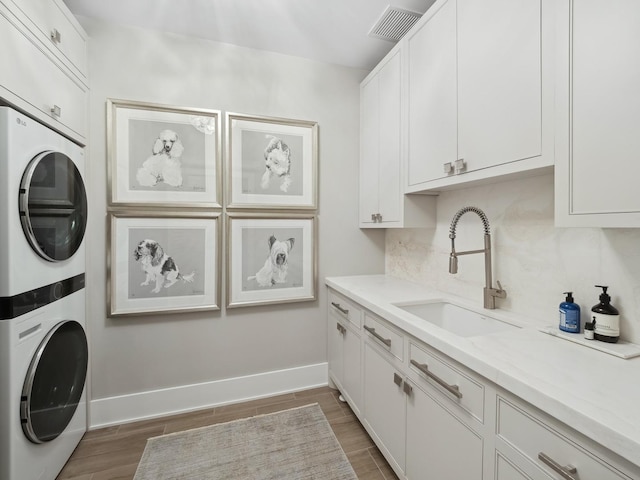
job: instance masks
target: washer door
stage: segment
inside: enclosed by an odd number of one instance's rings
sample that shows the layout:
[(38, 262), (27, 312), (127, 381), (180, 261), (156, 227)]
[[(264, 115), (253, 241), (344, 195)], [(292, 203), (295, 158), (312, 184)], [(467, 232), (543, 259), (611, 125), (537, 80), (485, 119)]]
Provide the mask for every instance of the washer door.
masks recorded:
[(32, 360), (26, 376), (22, 392), (20, 412), (22, 428), (27, 438), (34, 443), (42, 443), (53, 440), (63, 432), (73, 417), (83, 392), (88, 364), (88, 351), (85, 333), (81, 325), (75, 321), (64, 321), (57, 324), (47, 335), (39, 346)]
[(34, 158), (29, 164), (23, 175), (20, 190), (20, 218), (25, 235), (34, 251), (46, 260), (54, 262), (66, 260), (72, 256), (80, 246), (85, 233), (87, 217), (87, 200), (84, 184), (78, 169), (69, 157), (59, 152), (45, 151)]

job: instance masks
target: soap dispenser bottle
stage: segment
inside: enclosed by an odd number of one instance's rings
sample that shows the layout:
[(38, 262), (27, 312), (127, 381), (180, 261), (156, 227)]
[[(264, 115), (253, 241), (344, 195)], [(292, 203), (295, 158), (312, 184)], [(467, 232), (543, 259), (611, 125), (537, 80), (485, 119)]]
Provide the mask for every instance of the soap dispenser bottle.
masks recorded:
[(595, 286), (604, 290), (600, 295), (600, 303), (592, 307), (591, 312), (591, 316), (595, 324), (594, 335), (595, 339), (609, 343), (616, 343), (619, 339), (619, 320), (620, 316), (618, 310), (610, 304), (611, 297), (607, 293), (608, 286), (603, 286), (597, 285)]
[(575, 303), (571, 292), (563, 292), (567, 295), (564, 302), (560, 303), (559, 308), (559, 329), (566, 332), (573, 333), (580, 333), (580, 307)]

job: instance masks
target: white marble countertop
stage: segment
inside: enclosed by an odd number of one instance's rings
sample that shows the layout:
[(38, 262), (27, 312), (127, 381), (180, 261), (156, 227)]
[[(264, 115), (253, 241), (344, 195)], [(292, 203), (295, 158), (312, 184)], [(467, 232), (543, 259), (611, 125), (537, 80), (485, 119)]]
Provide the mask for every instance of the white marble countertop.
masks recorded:
[(640, 467), (640, 357), (623, 359), (540, 332), (537, 325), (527, 319), (498, 309), (484, 312), (489, 316), (517, 324), (522, 327), (475, 337), (460, 337), (405, 312), (393, 304), (441, 298), (464, 307), (482, 311), (481, 306), (460, 298), (447, 295), (410, 282), (383, 275), (331, 277), (324, 279), (327, 285), (352, 299), (367, 309), (391, 322), (411, 335), (425, 342), (486, 378)]

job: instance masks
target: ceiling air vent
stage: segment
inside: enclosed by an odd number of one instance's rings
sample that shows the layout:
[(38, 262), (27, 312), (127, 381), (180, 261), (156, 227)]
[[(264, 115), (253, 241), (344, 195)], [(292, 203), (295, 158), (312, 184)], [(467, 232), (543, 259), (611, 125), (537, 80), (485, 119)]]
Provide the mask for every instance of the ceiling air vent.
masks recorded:
[(376, 23), (370, 30), (368, 35), (374, 37), (390, 41), (396, 42), (401, 39), (404, 35), (416, 22), (423, 15), (420, 13), (388, 5), (382, 15)]

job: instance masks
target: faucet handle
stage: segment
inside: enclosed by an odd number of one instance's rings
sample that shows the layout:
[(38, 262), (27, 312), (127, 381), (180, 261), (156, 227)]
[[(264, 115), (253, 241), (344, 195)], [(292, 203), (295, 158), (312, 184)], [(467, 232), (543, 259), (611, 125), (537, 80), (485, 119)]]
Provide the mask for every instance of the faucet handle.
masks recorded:
[(505, 290), (503, 289), (501, 284), (500, 281), (496, 281), (498, 288), (496, 289), (494, 289), (494, 294), (492, 295), (498, 298), (506, 298), (507, 294)]

